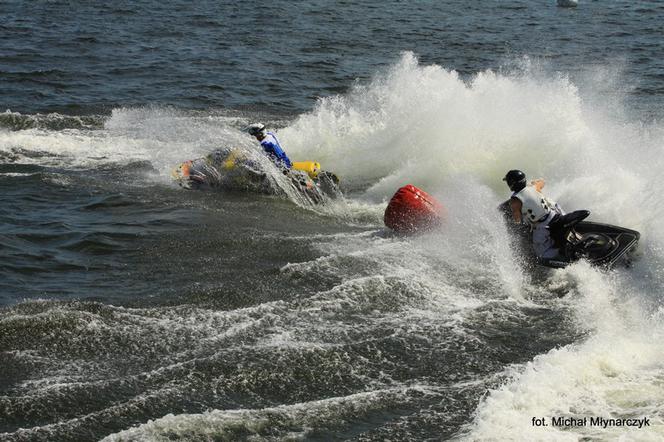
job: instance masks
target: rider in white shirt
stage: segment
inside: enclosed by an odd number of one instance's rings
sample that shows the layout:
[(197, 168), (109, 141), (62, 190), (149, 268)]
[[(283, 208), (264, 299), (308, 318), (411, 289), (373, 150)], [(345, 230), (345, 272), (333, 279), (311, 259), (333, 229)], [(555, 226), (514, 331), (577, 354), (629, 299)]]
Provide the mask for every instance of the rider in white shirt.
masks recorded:
[(553, 219), (558, 215), (564, 215), (563, 211), (557, 203), (545, 197), (541, 192), (545, 182), (541, 179), (532, 181), (528, 184), (524, 173), (519, 170), (510, 170), (503, 179), (512, 191), (510, 202), (513, 218), (516, 223), (522, 223), (525, 219), (530, 225), (532, 233), (533, 248), (537, 257), (541, 259), (554, 258), (559, 256), (559, 251), (554, 244), (549, 227)]

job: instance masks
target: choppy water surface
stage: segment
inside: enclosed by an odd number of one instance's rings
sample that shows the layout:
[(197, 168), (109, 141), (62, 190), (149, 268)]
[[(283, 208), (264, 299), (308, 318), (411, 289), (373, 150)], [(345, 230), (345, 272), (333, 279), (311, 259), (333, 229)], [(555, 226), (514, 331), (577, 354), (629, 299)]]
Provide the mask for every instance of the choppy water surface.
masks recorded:
[[(663, 436), (664, 394), (662, 280), (664, 266), (661, 188), (664, 57), (659, 29), (664, 9), (658, 2), (583, 2), (575, 9), (556, 8), (553, 2), (390, 2), (378, 4), (332, 2), (236, 4), (232, 2), (29, 3), (9, 1), (0, 5), (0, 120), (0, 437), (4, 440), (469, 440), (660, 440)], [(567, 209), (589, 208), (594, 220), (632, 227), (643, 233), (639, 256), (631, 268), (606, 273), (581, 262), (561, 271), (534, 271), (522, 265), (494, 208), (508, 195), (500, 178), (514, 166), (547, 179), (547, 192)], [(223, 145), (255, 150), (254, 141), (240, 130), (256, 119), (275, 127), (291, 159), (315, 159), (341, 176), (345, 198), (315, 207), (287, 192), (280, 196), (184, 191), (170, 180), (172, 166)], [(450, 217), (440, 230), (415, 238), (392, 237), (381, 227), (385, 202), (398, 187), (409, 182), (424, 188), (446, 204)], [(532, 427), (532, 416), (650, 417), (650, 428)]]

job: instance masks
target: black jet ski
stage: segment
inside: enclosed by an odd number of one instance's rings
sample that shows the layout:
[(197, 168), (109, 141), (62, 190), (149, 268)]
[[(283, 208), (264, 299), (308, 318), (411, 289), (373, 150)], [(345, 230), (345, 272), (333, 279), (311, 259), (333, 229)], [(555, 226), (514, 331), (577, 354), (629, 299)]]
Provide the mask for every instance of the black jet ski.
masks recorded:
[(333, 199), (341, 195), (339, 188), (339, 179), (336, 174), (320, 169), (320, 164), (313, 161), (294, 162), (292, 169), (281, 169), (274, 165), (267, 157), (262, 157), (239, 149), (227, 148), (215, 150), (206, 156), (201, 158), (185, 161), (174, 168), (171, 174), (174, 180), (183, 188), (195, 190), (215, 189), (236, 190), (268, 194), (279, 194), (288, 191), (284, 188), (288, 186), (303, 195), (313, 203), (322, 203), (326, 198)]
[[(587, 210), (579, 210), (563, 215), (557, 216), (549, 225), (554, 243), (561, 252), (559, 257), (548, 259), (537, 259), (538, 264), (554, 268), (562, 268), (580, 259), (584, 259), (595, 265), (609, 268), (622, 261), (627, 263), (631, 252), (635, 250), (641, 233), (633, 230), (613, 225), (584, 221), (591, 213)], [(530, 228), (524, 224), (518, 225), (513, 222), (509, 201), (506, 201), (498, 207), (504, 215), (511, 232), (522, 240), (521, 245), (525, 250), (526, 241), (530, 247)], [(532, 254), (531, 247), (528, 252)]]

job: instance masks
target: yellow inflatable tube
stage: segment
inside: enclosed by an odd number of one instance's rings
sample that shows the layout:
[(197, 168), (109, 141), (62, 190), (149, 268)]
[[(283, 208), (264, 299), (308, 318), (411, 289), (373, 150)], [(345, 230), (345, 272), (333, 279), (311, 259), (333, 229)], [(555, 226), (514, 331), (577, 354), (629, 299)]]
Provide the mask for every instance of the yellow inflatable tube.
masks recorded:
[(313, 161), (304, 161), (300, 162), (292, 162), (292, 168), (298, 170), (306, 172), (311, 179), (316, 179), (320, 171), (320, 163)]

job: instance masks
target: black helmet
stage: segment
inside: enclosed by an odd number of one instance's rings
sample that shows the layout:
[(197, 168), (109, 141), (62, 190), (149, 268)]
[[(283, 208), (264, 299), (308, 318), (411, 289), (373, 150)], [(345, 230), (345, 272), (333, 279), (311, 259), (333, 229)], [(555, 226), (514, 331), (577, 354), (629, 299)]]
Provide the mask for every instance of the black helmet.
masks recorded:
[(525, 173), (519, 170), (510, 170), (503, 179), (503, 181), (506, 181), (508, 186), (513, 192), (517, 192), (523, 189), (526, 185), (526, 177)]

